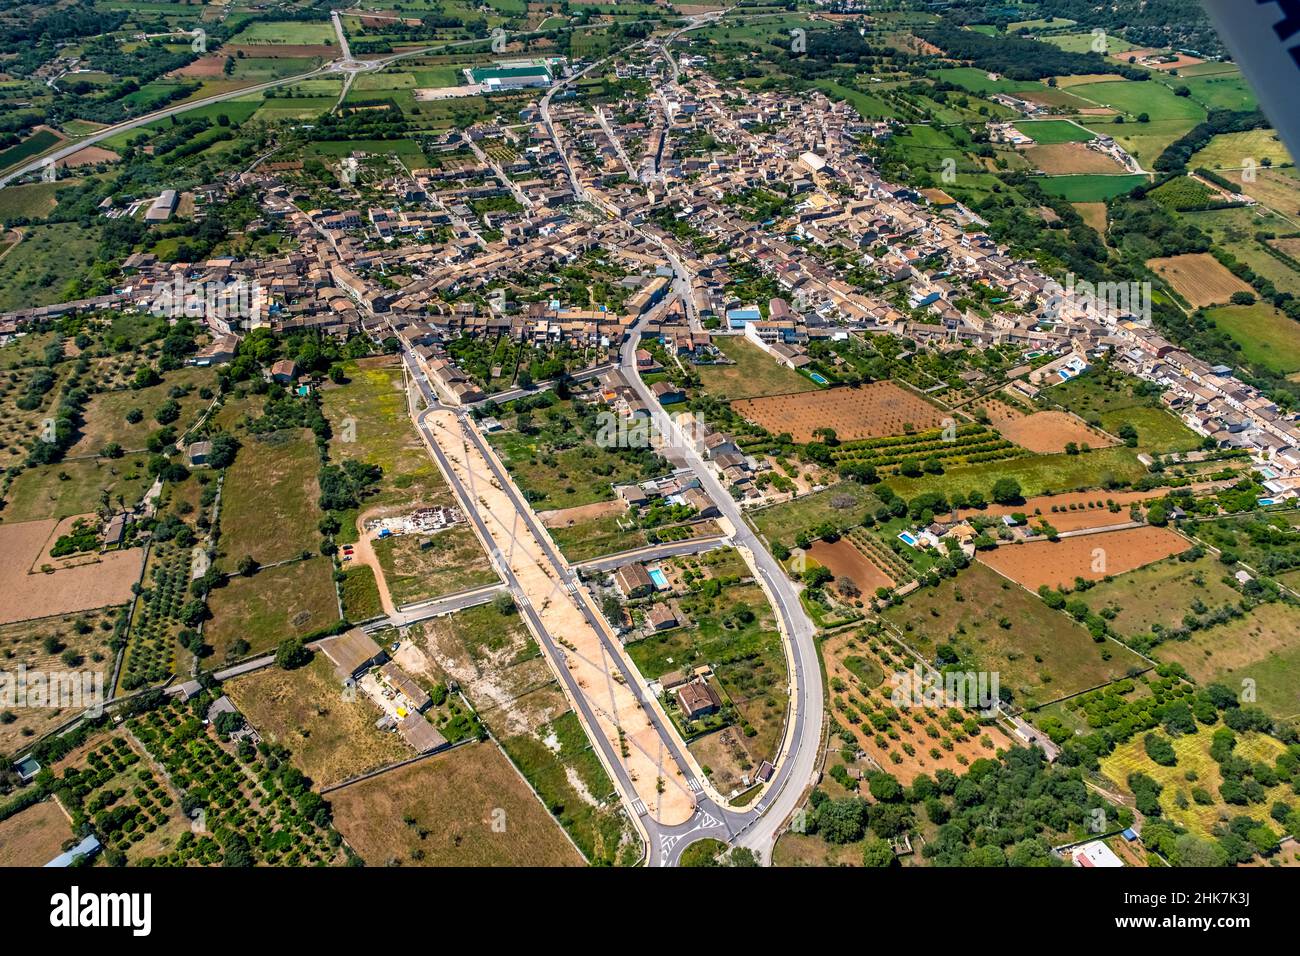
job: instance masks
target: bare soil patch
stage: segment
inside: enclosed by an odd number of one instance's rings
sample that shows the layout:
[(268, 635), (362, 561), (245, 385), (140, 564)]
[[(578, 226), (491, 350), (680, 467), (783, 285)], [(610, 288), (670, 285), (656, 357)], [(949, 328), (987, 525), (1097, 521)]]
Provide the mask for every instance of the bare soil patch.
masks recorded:
[(905, 434), (910, 429), (918, 432), (939, 427), (948, 416), (941, 410), (924, 399), (891, 382), (877, 382), (856, 388), (840, 388), (743, 400), (731, 403), (738, 413), (774, 434), (789, 432), (796, 442), (808, 442), (814, 439), (813, 429), (832, 428), (841, 442)]
[(68, 818), (52, 798), (36, 804), (0, 823), (0, 867), (41, 867), (62, 851), (63, 843), (74, 836)]
[(120, 156), (111, 150), (97, 146), (88, 146), (60, 161), (58, 165), (66, 168), (97, 164), (103, 162), (114, 162), (119, 160)]
[(1041, 411), (999, 424), (997, 428), (1007, 439), (1033, 452), (1040, 454), (1058, 454), (1066, 451), (1066, 446), (1071, 443), (1080, 446), (1086, 444), (1093, 448), (1108, 447), (1118, 444), (1117, 440), (1099, 429), (1094, 428), (1076, 416), (1066, 412), (1054, 411)]
[(871, 595), (880, 587), (891, 589), (897, 584), (862, 553), (845, 537), (831, 543), (819, 540), (808, 551), (808, 556), (827, 568), (835, 576), (837, 589), (839, 579), (843, 577), (852, 581), (862, 594)]
[(1095, 581), (1118, 575), (1183, 552), (1192, 547), (1187, 540), (1167, 528), (1144, 527), (1070, 538), (1055, 542), (1047, 541), (1005, 546), (979, 554), (979, 560), (1008, 578), (1032, 590), (1044, 585), (1051, 587), (1072, 587), (1076, 577)]
[(56, 570), (50, 573), (29, 571), (44, 551), (59, 522), (51, 520), (0, 525), (0, 554), (5, 556), (0, 563), (0, 624), (89, 610), (126, 603), (131, 597), (131, 587), (139, 578), (143, 563), (143, 550), (138, 548), (96, 555), (94, 562)]
[(570, 508), (540, 512), (538, 516), (545, 527), (567, 527), (584, 522), (622, 514), (628, 509), (624, 501), (616, 500), (594, 503)]

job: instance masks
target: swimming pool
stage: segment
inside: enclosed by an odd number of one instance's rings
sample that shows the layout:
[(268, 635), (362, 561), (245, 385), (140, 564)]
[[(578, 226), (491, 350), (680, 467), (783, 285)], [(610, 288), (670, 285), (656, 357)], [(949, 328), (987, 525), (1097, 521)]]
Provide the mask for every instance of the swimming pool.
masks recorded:
[(898, 535), (899, 539), (903, 541), (910, 546), (915, 547), (917, 544), (917, 540), (910, 532), (903, 532)]
[(668, 585), (667, 579), (662, 570), (658, 568), (649, 569), (648, 573), (656, 589), (661, 590), (666, 589)]
[(820, 385), (828, 385), (830, 381), (818, 373), (812, 372), (814, 373), (810, 373), (810, 378), (816, 383)]

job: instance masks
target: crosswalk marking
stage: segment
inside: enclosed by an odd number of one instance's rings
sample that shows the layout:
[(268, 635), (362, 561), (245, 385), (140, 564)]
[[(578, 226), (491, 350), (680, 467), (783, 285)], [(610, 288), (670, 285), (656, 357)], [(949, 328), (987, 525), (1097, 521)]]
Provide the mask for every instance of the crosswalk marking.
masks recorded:
[(647, 808), (643, 801), (639, 798), (632, 801), (632, 807), (639, 817), (647, 814)]

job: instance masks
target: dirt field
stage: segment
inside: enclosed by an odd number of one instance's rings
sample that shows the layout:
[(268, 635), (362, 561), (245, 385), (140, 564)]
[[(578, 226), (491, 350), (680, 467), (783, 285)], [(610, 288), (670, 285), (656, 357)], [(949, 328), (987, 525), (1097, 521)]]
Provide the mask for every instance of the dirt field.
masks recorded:
[(939, 427), (948, 416), (937, 407), (892, 382), (878, 382), (857, 388), (837, 388), (791, 395), (783, 395), (732, 402), (732, 406), (738, 413), (774, 434), (789, 432), (797, 443), (813, 441), (813, 429), (828, 427), (834, 429), (839, 440), (848, 441), (905, 434), (909, 425), (918, 432)]
[(118, 154), (110, 150), (96, 146), (89, 146), (57, 163), (61, 167), (66, 168), (97, 164), (103, 162), (115, 162), (121, 158)]
[(627, 504), (620, 499), (611, 501), (600, 502), (564, 509), (539, 512), (538, 516), (546, 528), (568, 527), (578, 523), (623, 514), (627, 509)]
[[(1150, 69), (1165, 72), (1172, 70), (1179, 70), (1205, 63), (1203, 59), (1183, 54), (1178, 54), (1176, 59), (1170, 62), (1146, 63), (1141, 64)], [(1149, 48), (1128, 50), (1122, 54), (1123, 58), (1135, 57), (1142, 62), (1145, 58), (1168, 52)]]
[(1092, 581), (1118, 575), (1187, 550), (1191, 546), (1188, 540), (1165, 528), (1143, 527), (1066, 539), (1056, 543), (1047, 541), (1005, 546), (979, 555), (978, 560), (1014, 581), (1032, 590), (1044, 585), (1051, 587), (1072, 586), (1076, 576)]
[(131, 587), (139, 578), (143, 562), (142, 548), (97, 555), (98, 561), (45, 573), (29, 571), (47, 548), (59, 522), (49, 520), (0, 525), (0, 553), (5, 557), (0, 563), (0, 624), (94, 609), (126, 603), (131, 598)]
[(1079, 143), (1058, 144), (1033, 146), (1024, 151), (1026, 158), (1043, 173), (1054, 175), (1059, 174), (1121, 174), (1129, 172), (1111, 157)]
[(1037, 454), (1057, 454), (1065, 452), (1069, 442), (1081, 446), (1086, 444), (1093, 448), (1108, 447), (1118, 444), (1117, 440), (1098, 429), (1093, 428), (1081, 419), (1069, 413), (1057, 411), (1042, 411), (1026, 415), (1000, 403), (992, 403), (988, 409), (994, 427), (1009, 440)]
[[(1022, 513), (1032, 518), (1041, 517), (1060, 532), (1106, 527), (1130, 522), (1129, 506), (1135, 503), (1161, 497), (1168, 493), (1165, 489), (1146, 492), (1112, 492), (1098, 491), (1034, 497), (1026, 500), (1023, 504), (1006, 506), (991, 505), (983, 509), (964, 509), (959, 513), (962, 520), (977, 517), (994, 517)], [(1108, 506), (1111, 501), (1120, 506), (1120, 511), (1112, 512)]]
[(1234, 275), (1211, 255), (1204, 253), (1149, 260), (1146, 265), (1164, 279), (1195, 308), (1226, 303), (1236, 291), (1253, 292), (1252, 287)]
[(53, 799), (47, 799), (0, 823), (0, 867), (41, 867), (62, 851), (63, 843), (74, 836), (66, 816)]
[(864, 595), (872, 595), (880, 586), (891, 589), (897, 584), (869, 560), (847, 539), (842, 538), (833, 543), (818, 541), (808, 551), (808, 556), (831, 571), (837, 579), (844, 576), (852, 581)]
[(557, 688), (553, 694), (529, 694), (530, 690), (554, 681), (553, 674), (518, 614), (505, 617), (489, 605), (462, 611), (427, 621), (411, 631), (412, 640), (405, 642), (399, 656), (410, 650), (424, 659), (424, 664), (402, 656), (400, 663), (412, 673), (424, 673), (440, 679), (443, 674), (457, 681), (482, 715), (510, 735), (526, 733), (560, 715), (568, 707)]
[(335, 826), (369, 865), (476, 866), (582, 866), (582, 857), (493, 743), (476, 743), (455, 749), (330, 794)]

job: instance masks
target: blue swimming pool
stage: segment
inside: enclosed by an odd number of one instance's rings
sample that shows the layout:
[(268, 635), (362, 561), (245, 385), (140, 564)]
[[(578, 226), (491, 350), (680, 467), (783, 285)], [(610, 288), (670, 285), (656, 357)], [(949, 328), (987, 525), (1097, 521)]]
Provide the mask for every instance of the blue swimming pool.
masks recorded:
[(828, 385), (830, 381), (818, 373), (812, 372), (814, 373), (810, 373), (810, 378), (816, 383), (820, 385)]
[(666, 577), (660, 568), (649, 569), (648, 573), (656, 589), (662, 590), (667, 588), (668, 584)]
[(903, 532), (898, 535), (899, 539), (903, 541), (910, 546), (915, 547), (917, 543), (917, 539), (909, 532)]

